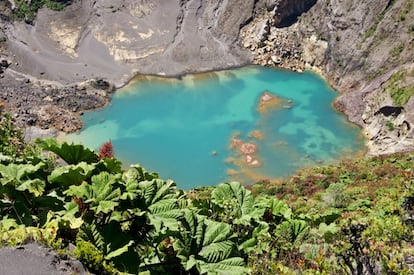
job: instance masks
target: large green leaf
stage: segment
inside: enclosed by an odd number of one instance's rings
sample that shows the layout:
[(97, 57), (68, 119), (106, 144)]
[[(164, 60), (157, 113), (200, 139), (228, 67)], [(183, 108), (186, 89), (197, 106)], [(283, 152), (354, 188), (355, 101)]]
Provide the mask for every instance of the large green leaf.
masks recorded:
[(7, 165), (0, 164), (0, 176), (1, 174), (0, 183), (3, 185), (10, 185), (16, 187), (23, 183), (23, 181), (27, 180), (33, 175), (43, 168), (46, 165), (42, 162), (35, 165), (29, 164), (14, 164), (14, 163)]
[(122, 184), (124, 185), (124, 189), (121, 198), (121, 200), (128, 200), (132, 201), (139, 197), (140, 192), (141, 194), (137, 177), (137, 171), (134, 169), (129, 169), (123, 173), (122, 176)]
[(23, 182), (23, 183), (16, 187), (16, 190), (21, 191), (27, 191), (37, 197), (41, 196), (43, 193), (45, 189), (46, 185), (45, 181), (38, 179), (34, 179), (32, 180), (27, 180)]
[(270, 212), (275, 220), (279, 222), (283, 220), (290, 220), (292, 217), (292, 211), (291, 209), (286, 202), (283, 201), (276, 198), (270, 198), (267, 196), (261, 196), (256, 198), (256, 203), (260, 204), (267, 208)]
[(131, 165), (130, 174), (131, 177), (132, 175), (138, 181), (151, 181), (151, 180), (159, 178), (159, 176), (157, 173), (151, 172), (146, 171), (144, 168), (139, 165), (135, 164), (137, 165)]
[(174, 210), (177, 210), (178, 206), (177, 205), (177, 199), (173, 198), (168, 198), (170, 199), (166, 199), (158, 201), (150, 205), (149, 205), (148, 209), (152, 214), (159, 215), (165, 213), (167, 213)]
[(47, 219), (43, 226), (47, 229), (50, 229), (55, 238), (58, 233), (56, 230), (58, 228), (63, 231), (70, 230), (78, 230), (84, 224), (84, 220), (80, 217), (76, 217), (76, 213), (78, 212), (78, 205), (73, 202), (69, 202), (64, 205), (64, 210), (59, 211), (55, 212), (49, 211), (47, 214)]
[(11, 218), (7, 217), (9, 216), (4, 216), (0, 221), (0, 230), (4, 231), (2, 230), (8, 231), (12, 229), (17, 228), (19, 226), (15, 219)]
[(166, 181), (159, 179), (154, 179), (150, 181), (143, 181), (139, 182), (139, 189), (141, 190), (141, 194), (144, 204), (142, 205), (143, 209), (146, 209), (157, 202), (166, 199), (177, 198), (176, 189), (176, 184), (172, 181)]
[(215, 242), (203, 247), (199, 253), (199, 255), (204, 258), (206, 262), (211, 262), (215, 263), (227, 258), (230, 256), (234, 249), (234, 245), (235, 245), (232, 241), (228, 240), (222, 240), (224, 241)]
[[(114, 211), (116, 206), (120, 203), (117, 202), (108, 200), (102, 200), (101, 202), (100, 200), (96, 208), (92, 207), (92, 209), (95, 209), (96, 213), (108, 213)], [(120, 195), (120, 192), (119, 193)]]
[(288, 220), (290, 221), (285, 221), (280, 224), (277, 228), (276, 231), (276, 235), (284, 241), (293, 245), (294, 244), (301, 241), (306, 235), (308, 231), (309, 227), (305, 221), (301, 220)]
[(20, 169), (21, 165), (16, 164), (12, 164), (6, 165), (0, 164), (0, 172), (1, 176), (0, 181), (2, 185), (9, 185), (14, 187), (18, 183), (19, 183), (24, 173), (24, 169)]
[(231, 182), (229, 183), (224, 183), (217, 186), (212, 192), (212, 202), (221, 207), (228, 217), (233, 220), (233, 223), (238, 224), (250, 224), (251, 219), (259, 221), (264, 214), (266, 209), (263, 205), (259, 204), (255, 204), (254, 198), (249, 190), (243, 187), (240, 183), (236, 182)]
[(90, 204), (90, 208), (97, 213), (101, 212), (108, 213), (114, 211), (115, 207), (119, 204), (119, 200), (121, 196), (121, 188), (113, 186), (119, 179), (121, 175), (112, 175), (106, 172), (103, 172), (97, 175), (96, 175), (91, 178), (91, 184), (84, 182), (78, 186), (70, 186), (68, 190), (64, 194), (75, 196), (84, 199), (86, 203)]
[[(190, 261), (191, 259), (191, 255), (196, 256), (201, 249), (204, 235), (205, 224), (203, 220), (207, 217), (199, 215), (189, 209), (185, 209), (182, 221), (183, 228), (180, 232), (179, 238), (174, 243), (174, 249), (179, 251), (177, 256), (185, 262)], [(192, 267), (188, 267), (187, 271), (189, 269)]]
[(204, 220), (206, 217), (197, 214), (189, 209), (186, 209), (182, 212), (184, 213), (182, 221), (183, 230), (181, 236), (181, 244), (183, 244), (182, 251), (186, 256), (191, 254), (186, 252), (195, 252), (191, 250), (193, 246), (198, 247), (202, 245), (203, 238), (205, 225)]
[(97, 163), (97, 167), (102, 171), (106, 171), (110, 173), (121, 173), (122, 171), (122, 162), (115, 158), (103, 158)]
[(153, 225), (157, 227), (157, 223), (159, 222), (171, 229), (178, 230), (178, 221), (183, 215), (183, 211), (178, 208), (177, 199), (167, 199), (159, 201), (153, 204), (148, 207), (149, 217), (152, 221)]
[(61, 219), (67, 221), (71, 229), (78, 229), (83, 225), (84, 221), (81, 217), (77, 217), (76, 215), (79, 210), (79, 205), (72, 201), (67, 203), (66, 203), (64, 207), (66, 209), (61, 211), (57, 212), (61, 217)]
[(108, 253), (105, 257), (106, 260), (110, 260), (111, 259), (119, 256), (127, 252), (130, 246), (131, 246), (135, 243), (132, 240), (128, 242), (128, 243), (121, 247)]
[(245, 263), (243, 259), (239, 257), (233, 257), (221, 261), (216, 263), (200, 263), (199, 268), (199, 270), (200, 274), (219, 275), (236, 275), (249, 274), (248, 270), (245, 266)]
[(247, 253), (252, 252), (250, 251), (256, 250), (257, 253), (260, 253), (257, 246), (256, 246), (260, 239), (268, 239), (270, 238), (269, 229), (269, 225), (265, 222), (259, 222), (257, 226), (254, 229), (251, 235), (252, 236), (240, 244), (238, 248), (243, 251)]
[(97, 201), (112, 200), (116, 201), (119, 199), (120, 193), (120, 187), (114, 188), (114, 184), (120, 179), (119, 175), (112, 175), (106, 172), (104, 172), (97, 175), (93, 176), (91, 180), (92, 184), (92, 188), (93, 196)]
[(207, 227), (205, 231), (205, 233), (203, 237), (203, 241), (202, 245), (205, 246), (226, 240), (233, 236), (234, 237), (231, 226), (229, 224), (218, 222), (212, 221), (207, 219), (206, 218), (205, 223)]
[(81, 162), (92, 163), (97, 162), (98, 158), (94, 151), (84, 147), (83, 145), (75, 144), (69, 144), (66, 142), (60, 144), (54, 139), (48, 139), (44, 140), (37, 140), (36, 143), (44, 150), (52, 152), (56, 154), (63, 159), (66, 163), (71, 164), (77, 164)]
[(182, 222), (183, 228), (180, 232), (180, 235), (174, 243), (174, 247), (178, 252), (177, 257), (181, 259), (183, 266), (187, 271), (195, 267), (201, 274), (206, 273), (228, 271), (233, 267), (237, 267), (238, 272), (246, 271), (243, 259), (239, 258), (237, 249), (233, 239), (235, 235), (230, 225), (225, 223), (208, 220), (205, 216), (199, 215), (189, 210), (185, 210)]
[(95, 168), (95, 164), (88, 164), (85, 162), (81, 162), (75, 165), (69, 165), (58, 167), (52, 171), (52, 172), (48, 177), (48, 181), (52, 183), (58, 183), (64, 186), (67, 186), (79, 184), (83, 181), (89, 178), (92, 174)]
[(94, 245), (98, 250), (104, 253), (105, 253), (106, 248), (106, 244), (105, 243), (104, 238), (101, 233), (98, 229), (97, 225), (94, 223), (90, 224), (84, 223), (80, 228), (79, 232), (78, 237), (85, 241), (87, 241)]

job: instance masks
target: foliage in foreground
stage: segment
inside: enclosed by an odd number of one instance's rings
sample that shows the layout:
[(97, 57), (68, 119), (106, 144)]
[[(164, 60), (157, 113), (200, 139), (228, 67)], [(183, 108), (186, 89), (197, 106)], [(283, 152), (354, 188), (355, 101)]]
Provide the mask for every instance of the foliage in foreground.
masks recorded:
[[(235, 182), (221, 184), (216, 187), (206, 188), (185, 192), (176, 188), (174, 182), (160, 179), (158, 175), (135, 165), (124, 171), (119, 161), (112, 157), (100, 156), (82, 146), (46, 140), (36, 142), (43, 150), (50, 151), (51, 155), (35, 154), (0, 159), (0, 237), (4, 245), (17, 244), (28, 241), (38, 241), (65, 252), (69, 244), (76, 244), (75, 254), (93, 273), (159, 274), (305, 274), (381, 274), (409, 274), (414, 253), (413, 243), (414, 197), (412, 164), (414, 155), (403, 155), (345, 162), (337, 166), (328, 166), (307, 170), (285, 181), (251, 186), (251, 191)], [(7, 145), (3, 138), (1, 148), (8, 148), (14, 145)], [(113, 152), (108, 143), (105, 150)]]

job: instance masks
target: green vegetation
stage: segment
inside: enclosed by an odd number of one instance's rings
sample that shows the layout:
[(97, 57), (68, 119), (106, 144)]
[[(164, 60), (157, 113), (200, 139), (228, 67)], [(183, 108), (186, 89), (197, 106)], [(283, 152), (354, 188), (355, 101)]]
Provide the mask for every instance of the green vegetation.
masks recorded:
[(33, 0), (29, 1), (25, 0), (15, 0), (16, 9), (13, 12), (14, 19), (19, 20), (25, 20), (29, 22), (33, 21), (35, 18), (38, 10), (43, 7), (46, 7), (53, 10), (62, 10), (65, 6), (71, 2), (71, 0)]
[(403, 8), (400, 12), (398, 17), (399, 19), (399, 21), (405, 21), (407, 15), (409, 15), (412, 9), (414, 0), (407, 0)]
[[(80, 145), (60, 143), (54, 140), (38, 140), (36, 145), (49, 154), (7, 155), (19, 149), (21, 144), (7, 143), (7, 137), (1, 140), (2, 148), (18, 147), (14, 150), (8, 149), (0, 160), (0, 237), (3, 245), (15, 245), (29, 241), (42, 242), (66, 254), (69, 243), (76, 246), (72, 256), (78, 257), (93, 273), (102, 274), (329, 274), (357, 273), (363, 270), (371, 270), (377, 273), (398, 274), (409, 274), (411, 266), (407, 264), (408, 255), (413, 255), (414, 215), (413, 154), (344, 161), (340, 164), (304, 170), (290, 179), (253, 185), (248, 189), (235, 182), (221, 184), (216, 187), (202, 188), (186, 192), (176, 188), (174, 182), (160, 179), (158, 175), (135, 164), (125, 171), (120, 162), (112, 156), (112, 146), (107, 142), (99, 155)], [(15, 131), (11, 125), (5, 133)]]
[[(409, 245), (413, 240), (413, 209), (414, 203), (413, 164), (414, 156), (410, 154), (344, 161), (338, 165), (308, 169), (285, 181), (263, 184), (252, 185), (253, 194), (265, 193), (274, 195), (288, 203), (296, 215), (309, 217), (310, 224), (314, 225), (322, 220), (325, 224), (335, 228), (329, 240), (311, 242), (310, 239), (318, 237), (309, 235), (299, 250), (305, 252), (305, 247), (309, 248), (317, 245), (314, 249), (313, 263), (318, 266), (317, 270), (324, 270), (327, 274), (342, 273), (351, 273), (349, 270), (361, 268), (374, 268), (374, 266), (382, 266), (384, 274), (410, 274), (404, 265), (405, 252), (413, 253)], [(333, 269), (336, 265), (328, 260), (334, 255), (335, 261), (339, 261), (339, 265), (349, 267), (341, 271)], [(317, 228), (321, 231), (324, 225), (318, 227), (313, 226), (313, 231)], [(382, 263), (376, 262), (379, 258)], [(382, 273), (377, 270), (376, 274)], [(308, 254), (304, 254), (306, 259)]]
[(392, 58), (398, 58), (400, 54), (401, 54), (404, 49), (404, 44), (400, 44), (396, 46), (391, 50), (390, 54)]
[(375, 32), (379, 23), (383, 20), (385, 15), (392, 7), (395, 1), (396, 0), (391, 0), (387, 6), (380, 15), (379, 14), (372, 26), (367, 31), (363, 37), (363, 41), (364, 41), (373, 35)]
[(390, 94), (393, 100), (395, 105), (401, 106), (405, 105), (414, 93), (414, 84), (409, 85), (405, 85), (407, 77), (413, 77), (413, 71), (409, 72), (403, 69), (402, 69), (393, 74), (393, 75), (388, 81), (385, 86), (384, 91)]
[[(35, 155), (39, 153), (37, 149), (34, 145), (27, 146), (24, 141), (23, 134), (21, 130), (14, 127), (11, 116), (9, 113), (0, 116), (0, 160), (3, 159), (13, 158), (16, 159), (24, 157), (29, 157)], [(0, 115), (2, 110), (2, 106), (0, 104)]]
[(379, 76), (385, 72), (385, 68), (383, 67), (382, 67), (378, 69), (377, 70), (372, 72), (367, 75), (367, 79), (370, 80), (371, 80), (377, 77), (378, 76)]
[(393, 123), (392, 122), (388, 120), (386, 123), (386, 127), (387, 126), (389, 131), (392, 132), (390, 131), (394, 131), (395, 128)]

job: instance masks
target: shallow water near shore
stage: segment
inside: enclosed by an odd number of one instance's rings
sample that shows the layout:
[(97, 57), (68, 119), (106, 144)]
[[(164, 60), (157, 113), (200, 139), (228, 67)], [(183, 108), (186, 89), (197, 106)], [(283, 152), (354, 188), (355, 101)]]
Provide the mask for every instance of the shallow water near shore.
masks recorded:
[[(139, 163), (148, 170), (158, 172), (163, 179), (173, 179), (181, 189), (190, 189), (199, 186), (215, 185), (221, 182), (236, 180), (249, 184), (262, 180), (289, 176), (301, 168), (332, 162), (343, 157), (349, 157), (364, 150), (365, 141), (359, 128), (347, 122), (345, 116), (335, 111), (331, 105), (337, 94), (318, 76), (312, 72), (297, 73), (254, 66), (249, 66), (244, 68), (186, 76), (181, 79), (139, 76), (124, 87), (116, 91), (109, 106), (103, 109), (87, 112), (82, 118), (86, 127), (79, 133), (68, 135), (65, 140), (80, 142), (96, 150), (105, 142), (109, 140), (113, 143), (116, 156), (126, 164)], [(253, 145), (256, 151), (242, 152), (243, 144)]]

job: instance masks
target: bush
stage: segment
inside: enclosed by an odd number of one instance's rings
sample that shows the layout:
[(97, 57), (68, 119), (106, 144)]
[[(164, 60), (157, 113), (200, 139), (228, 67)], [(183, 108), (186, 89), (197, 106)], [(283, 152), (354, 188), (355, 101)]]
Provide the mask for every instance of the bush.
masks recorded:
[(346, 192), (346, 185), (343, 183), (332, 183), (327, 189), (323, 198), (331, 207), (340, 208), (344, 208), (349, 204), (350, 198), (348, 194)]
[(0, 114), (0, 155), (16, 158), (33, 154), (35, 154), (33, 146), (26, 146), (23, 136), (23, 134), (21, 130), (15, 127), (10, 113), (3, 114), (5, 115)]
[(23, 0), (15, 0), (16, 9), (13, 12), (13, 18), (16, 20), (24, 20), (30, 24), (36, 17), (37, 12), (41, 7), (46, 7), (52, 10), (61, 10), (72, 1), (68, 0), (33, 0), (29, 1)]

